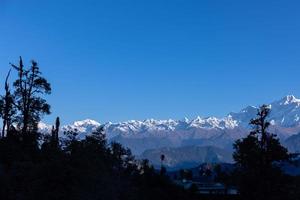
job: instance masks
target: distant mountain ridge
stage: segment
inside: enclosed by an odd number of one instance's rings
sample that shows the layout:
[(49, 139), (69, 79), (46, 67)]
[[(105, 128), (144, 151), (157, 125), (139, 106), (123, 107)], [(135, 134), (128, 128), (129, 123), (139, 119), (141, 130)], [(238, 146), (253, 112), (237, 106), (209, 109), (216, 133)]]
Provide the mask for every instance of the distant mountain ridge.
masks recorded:
[[(141, 155), (146, 151), (150, 150), (154, 152), (159, 149), (168, 148), (172, 148), (176, 149), (188, 146), (206, 147), (210, 146), (223, 149), (227, 151), (232, 151), (232, 145), (234, 141), (247, 135), (250, 128), (249, 121), (256, 116), (258, 107), (256, 106), (249, 106), (238, 112), (232, 112), (223, 118), (209, 117), (204, 118), (200, 117), (190, 120), (186, 118), (182, 120), (162, 120), (148, 119), (141, 121), (137, 120), (133, 120), (125, 122), (115, 123), (110, 122), (102, 124), (94, 120), (89, 119), (75, 122), (70, 125), (66, 125), (62, 127), (61, 133), (70, 130), (77, 130), (79, 134), (78, 139), (83, 138), (100, 126), (104, 126), (105, 133), (109, 141), (116, 141), (121, 143), (132, 150), (134, 154)], [(270, 128), (273, 133), (277, 134), (283, 143), (292, 151), (300, 151), (300, 136), (296, 135), (300, 132), (300, 100), (292, 95), (287, 95), (281, 99), (268, 104), (271, 109), (269, 120), (272, 126)], [(42, 123), (39, 125), (41, 132), (50, 132), (51, 126)], [(290, 138), (293, 136), (296, 140)]]
[[(155, 132), (166, 131), (164, 132), (186, 129), (198, 128), (209, 129), (233, 129), (240, 126), (245, 128), (249, 128), (249, 121), (256, 115), (258, 107), (256, 106), (249, 106), (236, 113), (232, 112), (223, 118), (209, 117), (204, 118), (199, 116), (194, 119), (190, 120), (186, 118), (182, 120), (175, 120), (171, 119), (167, 120), (162, 120), (148, 119), (141, 121), (137, 120), (133, 120), (117, 123), (112, 123), (110, 122), (103, 124), (107, 131), (107, 136), (110, 137), (111, 133), (124, 134), (134, 134), (146, 132)], [(271, 113), (269, 119), (273, 125), (290, 128), (291, 127), (300, 126), (300, 99), (298, 99), (292, 95), (288, 95), (283, 98), (268, 105), (271, 107)], [(70, 125), (63, 126), (63, 129), (76, 129), (80, 132), (88, 132), (92, 128), (100, 126), (101, 124), (95, 120), (88, 119), (81, 121), (77, 121)], [(40, 128), (43, 130), (51, 129), (51, 126), (41, 123)]]
[(165, 159), (163, 163), (165, 167), (176, 169), (183, 167), (187, 168), (196, 166), (200, 163), (221, 163), (226, 162), (232, 163), (232, 152), (226, 151), (223, 149), (211, 146), (185, 146), (177, 148), (170, 148), (166, 147), (159, 149), (150, 150), (146, 150), (140, 157), (142, 158), (146, 158), (152, 161), (152, 164), (156, 167), (160, 167), (161, 164), (160, 155), (163, 154), (165, 155)]
[[(272, 125), (280, 126), (285, 127), (292, 127), (299, 126), (300, 124), (300, 99), (298, 99), (294, 96), (292, 95), (288, 95), (281, 99), (282, 100), (275, 101), (269, 104), (271, 111), (269, 119)], [(230, 113), (229, 116), (230, 116), (235, 120), (236, 120), (239, 125), (241, 125), (245, 127), (247, 126), (251, 118), (252, 118), (256, 115), (258, 107), (254, 106), (249, 106), (237, 113)]]

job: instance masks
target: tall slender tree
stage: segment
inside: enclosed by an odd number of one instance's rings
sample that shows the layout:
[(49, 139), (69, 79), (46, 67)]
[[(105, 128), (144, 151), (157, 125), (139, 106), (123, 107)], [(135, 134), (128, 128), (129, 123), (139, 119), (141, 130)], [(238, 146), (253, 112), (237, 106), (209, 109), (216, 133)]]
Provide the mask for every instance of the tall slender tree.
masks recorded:
[(3, 121), (3, 123), (1, 137), (4, 137), (5, 135), (5, 130), (7, 134), (8, 132), (9, 134), (9, 130), (11, 127), (12, 123), (12, 119), (15, 113), (15, 110), (13, 106), (14, 100), (14, 99), (11, 93), (8, 81), (10, 74), (11, 70), (9, 70), (5, 80), (5, 85), (4, 90), (5, 88), (5, 93), (0, 99), (0, 117), (2, 117)]
[(161, 165), (160, 174), (163, 175), (166, 173), (166, 169), (163, 162), (164, 162), (165, 158), (165, 155), (163, 154), (162, 153), (160, 157), (161, 163)]
[(10, 64), (18, 73), (18, 79), (14, 83), (14, 92), (15, 104), (14, 104), (18, 111), (18, 115), (17, 120), (19, 130), (20, 129), (23, 136), (32, 131), (37, 129), (37, 125), (40, 120), (42, 115), (46, 114), (50, 114), (50, 105), (41, 96), (44, 94), (51, 94), (51, 87), (47, 80), (43, 78), (39, 69), (37, 62), (31, 60), (31, 65), (28, 70), (24, 68), (23, 61), (21, 57), (20, 57), (18, 65)]
[(58, 137), (60, 125), (60, 119), (61, 118), (57, 117), (55, 123), (55, 128), (53, 125), (52, 128), (51, 142), (51, 146), (52, 144), (54, 148), (58, 148), (59, 144), (59, 137)]
[(240, 179), (239, 183), (240, 191), (244, 199), (281, 199), (284, 195), (284, 184), (285, 177), (278, 165), (278, 163), (289, 160), (289, 155), (287, 149), (281, 145), (277, 136), (267, 131), (270, 124), (267, 120), (271, 109), (266, 105), (262, 105), (258, 111), (257, 117), (251, 120), (249, 124), (254, 126), (254, 128), (246, 138), (237, 141), (234, 145), (235, 150), (233, 157), (236, 162), (239, 178)]
[(60, 122), (60, 118), (58, 117), (56, 118), (55, 129), (55, 140), (57, 147), (59, 143), (59, 136)]

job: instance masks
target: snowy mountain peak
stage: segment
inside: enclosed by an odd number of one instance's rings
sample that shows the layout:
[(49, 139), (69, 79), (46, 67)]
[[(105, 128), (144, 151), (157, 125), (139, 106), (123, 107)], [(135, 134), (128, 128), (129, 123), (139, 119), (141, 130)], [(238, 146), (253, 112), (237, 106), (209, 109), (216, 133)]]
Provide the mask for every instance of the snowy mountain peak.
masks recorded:
[(42, 122), (39, 122), (38, 127), (39, 131), (42, 133), (50, 133), (52, 129), (52, 125), (49, 125)]
[(62, 127), (62, 132), (69, 131), (75, 131), (79, 133), (78, 137), (80, 138), (84, 138), (86, 135), (91, 133), (97, 129), (101, 124), (98, 122), (94, 120), (88, 119), (80, 121), (76, 121), (71, 125), (66, 125)]
[(289, 95), (285, 96), (285, 97), (281, 99), (280, 104), (281, 105), (287, 105), (295, 103), (300, 104), (300, 99), (298, 99), (293, 95)]
[(190, 121), (187, 117), (185, 117), (180, 121), (187, 123), (191, 122)]
[[(203, 131), (233, 129), (237, 127), (245, 128), (249, 128), (249, 121), (256, 116), (258, 107), (254, 106), (249, 106), (236, 113), (231, 113), (224, 118), (208, 117), (204, 118), (199, 116), (190, 120), (186, 118), (179, 120), (170, 119), (166, 120), (146, 119), (141, 121), (137, 120), (133, 120), (117, 123), (105, 123), (104, 127), (107, 137), (110, 138), (117, 136), (125, 136), (134, 135), (138, 136), (143, 135), (169, 134), (184, 131)], [(271, 108), (271, 113), (269, 119), (274, 126), (291, 127), (300, 126), (300, 99), (298, 99), (292, 95), (288, 95), (278, 101), (268, 104)], [(61, 131), (75, 130), (83, 134), (90, 133), (98, 128), (101, 124), (95, 120), (89, 119), (77, 121), (70, 125), (63, 126)], [(51, 131), (51, 126), (40, 122), (39, 127), (42, 132)]]
[[(275, 125), (285, 127), (292, 127), (299, 126), (300, 124), (300, 99), (298, 99), (294, 96), (292, 95), (288, 95), (277, 101), (275, 101), (267, 105), (270, 107), (271, 111), (269, 118), (270, 122), (271, 120), (272, 125)], [(237, 113), (230, 113), (229, 115), (241, 125), (245, 127), (249, 126), (249, 121), (256, 116), (258, 107), (253, 106), (249, 106)]]
[(94, 120), (88, 119), (80, 121), (76, 121), (72, 124), (75, 126), (79, 126), (77, 127), (90, 125), (95, 126), (100, 126), (100, 123)]
[(203, 119), (199, 116), (198, 115), (195, 119), (191, 120), (191, 123), (202, 123), (203, 121)]
[(191, 121), (189, 124), (190, 127), (208, 129), (212, 129), (216, 128), (219, 129), (223, 129), (227, 128), (232, 129), (236, 127), (238, 125), (236, 121), (231, 118), (233, 117), (228, 117), (220, 119), (215, 117), (212, 117), (202, 118), (198, 116), (198, 117)]
[[(233, 112), (223, 118), (209, 117), (197, 117), (190, 120), (186, 118), (179, 120), (168, 119), (166, 120), (148, 119), (142, 120), (132, 120), (123, 122), (115, 123), (110, 122), (103, 124), (106, 136), (109, 141), (117, 141), (133, 150), (134, 153), (139, 154), (148, 149), (155, 149), (163, 147), (178, 147), (186, 145), (213, 145), (223, 148), (228, 147), (232, 148), (232, 142), (248, 134), (250, 126), (248, 121), (257, 116), (258, 106), (247, 106), (239, 112)], [(286, 138), (300, 131), (300, 100), (291, 94), (275, 102), (268, 104), (271, 108), (271, 112), (268, 120), (270, 121), (277, 135), (281, 138)], [(101, 124), (95, 120), (89, 119), (77, 121), (70, 125), (62, 126), (61, 133), (68, 131), (78, 131), (78, 139), (83, 139), (87, 135), (96, 130)], [(42, 133), (50, 133), (52, 125), (40, 123), (39, 128)]]

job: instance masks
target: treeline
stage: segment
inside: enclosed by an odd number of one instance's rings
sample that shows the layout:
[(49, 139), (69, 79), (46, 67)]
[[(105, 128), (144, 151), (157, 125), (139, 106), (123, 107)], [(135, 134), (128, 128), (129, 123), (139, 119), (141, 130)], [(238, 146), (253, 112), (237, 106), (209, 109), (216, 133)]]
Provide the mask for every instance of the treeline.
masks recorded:
[[(166, 175), (166, 169), (162, 166), (165, 156), (161, 156), (162, 165), (160, 173), (155, 171), (146, 159), (141, 161), (135, 159), (130, 150), (117, 143), (108, 144), (102, 127), (92, 133), (82, 140), (76, 140), (77, 133), (72, 131), (65, 133), (64, 139), (59, 139), (60, 125), (60, 118), (56, 119), (49, 135), (39, 134), (38, 125), (43, 116), (50, 113), (50, 106), (44, 98), (44, 96), (51, 93), (51, 85), (42, 75), (36, 61), (32, 61), (30, 66), (26, 68), (21, 57), (17, 65), (11, 63), (11, 68), (6, 77), (3, 85), (4, 93), (0, 99), (0, 116), (3, 120), (0, 141), (0, 199), (19, 200), (77, 199), (106, 200), (167, 200), (220, 199), (222, 196), (200, 196), (196, 195), (197, 187), (186, 190), (174, 184)], [(236, 165), (236, 170), (231, 174), (219, 174), (218, 179), (228, 185), (235, 185), (241, 194), (233, 199), (251, 200), (300, 200), (300, 184), (299, 177), (288, 176), (281, 171), (280, 164), (287, 162), (292, 163), (295, 155), (289, 154), (286, 148), (282, 146), (276, 136), (268, 131), (270, 124), (267, 120), (271, 109), (264, 105), (259, 110), (257, 116), (250, 123), (253, 127), (253, 131), (245, 138), (237, 141), (234, 145), (235, 151), (233, 155)], [(10, 83), (11, 70), (14, 70), (16, 79)], [(227, 196), (223, 196), (225, 200), (234, 198)]]
[(130, 150), (117, 143), (108, 144), (101, 127), (83, 140), (76, 140), (76, 132), (67, 132), (64, 140), (59, 139), (60, 120), (57, 118), (50, 135), (41, 135), (38, 130), (38, 124), (44, 114), (50, 114), (50, 106), (43, 97), (51, 92), (51, 86), (41, 73), (37, 63), (33, 60), (27, 69), (20, 58), (18, 65), (11, 64), (11, 68), (16, 72), (16, 80), (10, 85), (11, 70), (7, 75), (4, 86), (4, 93), (0, 100), (0, 115), (3, 121), (0, 143), (0, 199), (14, 200), (73, 199), (122, 200), (161, 199), (180, 200), (197, 198), (194, 195), (173, 184), (163, 173), (157, 173), (147, 160), (139, 161), (135, 159)]

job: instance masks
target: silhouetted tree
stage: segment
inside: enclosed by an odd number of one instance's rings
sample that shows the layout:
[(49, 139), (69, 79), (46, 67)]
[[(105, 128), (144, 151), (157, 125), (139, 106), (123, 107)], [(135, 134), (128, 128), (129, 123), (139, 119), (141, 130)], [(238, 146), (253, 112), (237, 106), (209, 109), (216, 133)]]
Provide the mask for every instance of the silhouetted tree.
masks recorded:
[(15, 90), (14, 89), (15, 106), (18, 111), (17, 122), (23, 136), (37, 129), (37, 125), (41, 118), (42, 114), (50, 114), (50, 105), (40, 95), (51, 93), (51, 87), (47, 80), (42, 77), (37, 62), (31, 60), (31, 65), (29, 69), (25, 69), (21, 56), (18, 65), (10, 64), (17, 71), (18, 75), (18, 79), (13, 83)]
[(137, 161), (130, 150), (115, 142), (108, 144), (103, 126), (83, 137), (78, 137), (78, 130), (70, 130), (65, 132), (63, 139), (59, 140), (60, 119), (56, 118), (55, 124), (52, 128), (51, 133), (46, 134), (44, 141), (37, 138), (38, 133), (37, 125), (43, 115), (50, 113), (50, 107), (41, 95), (51, 93), (50, 84), (42, 77), (36, 62), (32, 61), (29, 69), (24, 68), (21, 57), (18, 66), (12, 65), (18, 71), (18, 78), (14, 83), (14, 92), (10, 93), (8, 85), (8, 75), (6, 81), (6, 93), (0, 100), (1, 116), (5, 121), (4, 129), (8, 130), (10, 137), (0, 138), (0, 199), (6, 199), (10, 200), (17, 199), (23, 200), (40, 199), (46, 200), (63, 199), (79, 200), (83, 199), (140, 200), (177, 200), (196, 199), (180, 187), (172, 183), (166, 175), (162, 176), (146, 161)]
[(11, 71), (9, 71), (5, 80), (5, 88), (4, 86), (5, 92), (4, 96), (1, 96), (0, 101), (0, 118), (1, 116), (3, 120), (2, 133), (2, 135), (1, 133), (2, 139), (5, 135), (5, 130), (8, 134), (11, 127), (13, 118), (13, 117), (16, 111), (15, 110), (13, 106), (14, 102), (14, 99), (11, 93), (9, 86), (8, 80)]
[(163, 154), (160, 156), (161, 164), (163, 164), (163, 162), (165, 159), (165, 155)]
[(270, 124), (267, 120), (270, 110), (269, 106), (262, 105), (259, 110), (256, 118), (251, 120), (250, 124), (254, 126), (254, 130), (245, 138), (237, 141), (234, 145), (235, 150), (233, 157), (238, 168), (238, 174), (240, 178), (239, 187), (240, 187), (240, 191), (244, 199), (278, 199), (283, 198), (284, 192), (284, 176), (278, 165), (278, 163), (289, 160), (289, 156), (286, 148), (284, 148), (274, 134), (268, 132), (268, 128)]
[(160, 158), (161, 162), (161, 166), (160, 173), (161, 175), (165, 175), (166, 173), (166, 169), (164, 165), (163, 164), (163, 163), (165, 159), (165, 155), (163, 154), (161, 154)]
[(60, 121), (59, 117), (57, 117), (55, 123), (55, 128), (53, 125), (52, 130), (52, 143), (55, 148), (58, 148), (59, 144), (59, 135)]
[(54, 154), (60, 151), (59, 131), (60, 127), (60, 121), (59, 117), (57, 117), (55, 123), (55, 127), (53, 124), (51, 131), (51, 135), (45, 134), (44, 135), (44, 142), (41, 146), (41, 150), (48, 156), (50, 154)]

